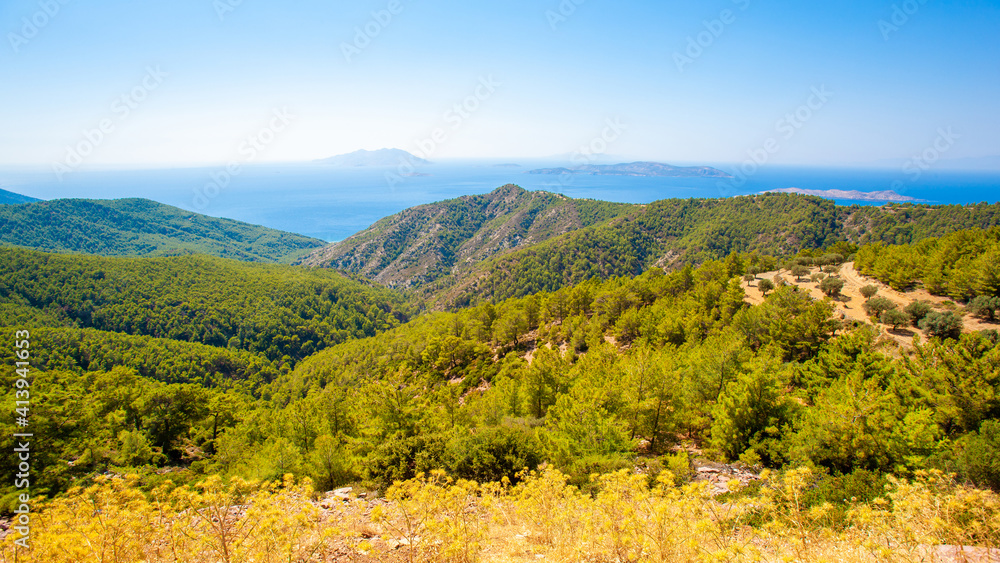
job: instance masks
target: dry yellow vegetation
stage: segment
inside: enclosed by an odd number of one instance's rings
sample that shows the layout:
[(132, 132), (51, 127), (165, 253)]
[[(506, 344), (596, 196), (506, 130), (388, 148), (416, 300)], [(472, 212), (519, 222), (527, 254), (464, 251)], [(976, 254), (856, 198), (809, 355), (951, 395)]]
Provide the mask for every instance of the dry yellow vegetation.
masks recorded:
[(800, 469), (780, 475), (764, 473), (760, 489), (715, 498), (704, 481), (677, 486), (669, 471), (655, 479), (628, 471), (595, 477), (596, 493), (586, 494), (568, 484), (565, 475), (550, 469), (528, 474), (518, 485), (456, 482), (439, 472), (392, 486), (384, 499), (316, 503), (309, 481), (261, 484), (213, 477), (193, 487), (160, 488), (146, 494), (138, 489), (134, 478), (109, 477), (50, 502), (32, 516), (31, 549), (14, 551), (13, 535), (3, 541), (3, 562), (75, 563), (391, 561), (396, 562), (503, 562), (526, 561), (603, 562), (869, 561), (874, 562), (934, 561), (993, 561), (1000, 536), (1000, 499), (992, 492), (964, 487), (938, 472), (919, 473), (914, 480), (891, 479), (885, 495), (870, 503), (806, 506), (802, 499), (813, 481), (810, 469)]

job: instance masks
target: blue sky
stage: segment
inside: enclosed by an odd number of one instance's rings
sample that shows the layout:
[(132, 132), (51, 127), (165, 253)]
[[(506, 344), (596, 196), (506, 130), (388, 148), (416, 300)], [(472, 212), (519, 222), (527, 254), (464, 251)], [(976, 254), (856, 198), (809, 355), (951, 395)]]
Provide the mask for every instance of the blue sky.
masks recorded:
[[(485, 2), (418, 0), (315, 1), (235, 0), (6, 0), (0, 4), (0, 108), (0, 165), (46, 165), (65, 162), (75, 148), (85, 150), (84, 167), (213, 164), (239, 159), (265, 162), (309, 160), (364, 148), (399, 147), (434, 159), (547, 157), (592, 146), (626, 158), (681, 162), (740, 162), (766, 149), (770, 164), (846, 165), (906, 159), (937, 146), (944, 159), (1000, 155), (1000, 2), (927, 0), (791, 2), (757, 0), (659, 1), (556, 0)], [(608, 137), (608, 122), (621, 124), (621, 130)]]

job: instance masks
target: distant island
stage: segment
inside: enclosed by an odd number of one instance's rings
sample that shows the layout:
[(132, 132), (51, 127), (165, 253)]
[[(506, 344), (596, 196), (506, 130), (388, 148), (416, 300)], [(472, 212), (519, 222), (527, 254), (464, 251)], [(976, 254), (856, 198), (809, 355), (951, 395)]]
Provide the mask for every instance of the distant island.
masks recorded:
[(695, 177), (730, 178), (731, 175), (723, 171), (707, 166), (681, 167), (655, 162), (634, 162), (609, 165), (584, 165), (571, 168), (549, 168), (530, 170), (529, 174), (551, 174), (555, 175), (566, 174), (615, 175), (650, 177)]
[(11, 205), (35, 202), (42, 200), (1, 189), (0, 190), (0, 204)]
[(384, 148), (374, 151), (362, 150), (318, 160), (315, 162), (341, 167), (387, 167), (398, 166), (405, 163), (426, 165), (431, 163), (408, 152), (400, 149), (390, 149)]
[(891, 190), (876, 191), (870, 192), (863, 192), (855, 190), (841, 190), (837, 189), (825, 190), (816, 190), (796, 188), (795, 187), (769, 190), (761, 193), (789, 193), (816, 196), (831, 199), (864, 201), (883, 202), (916, 202), (923, 201), (910, 197), (901, 195)]

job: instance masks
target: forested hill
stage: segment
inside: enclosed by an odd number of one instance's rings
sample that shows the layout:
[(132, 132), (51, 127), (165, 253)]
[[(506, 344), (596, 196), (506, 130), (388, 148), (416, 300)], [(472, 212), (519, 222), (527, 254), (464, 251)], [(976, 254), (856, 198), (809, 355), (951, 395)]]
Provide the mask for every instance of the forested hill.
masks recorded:
[(1, 189), (0, 190), (0, 205), (13, 204), (20, 204), (40, 201), (38, 199)]
[(487, 195), (461, 198), (410, 209), (378, 222), (371, 228), (348, 239), (315, 252), (305, 263), (353, 271), (386, 285), (418, 286), (440, 306), (458, 306), (481, 299), (500, 299), (553, 290), (593, 278), (637, 275), (653, 265), (668, 267), (723, 258), (736, 251), (778, 256), (804, 249), (828, 248), (839, 242), (857, 244), (880, 242), (903, 244), (968, 228), (986, 228), (1000, 224), (1000, 205), (940, 206), (906, 204), (877, 207), (842, 207), (827, 199), (793, 194), (769, 194), (723, 199), (670, 199), (643, 205), (614, 204), (589, 200), (576, 200), (545, 192), (527, 192), (515, 186), (505, 186)]
[(408, 321), (410, 308), (392, 291), (345, 278), (339, 273), (321, 270), (313, 271), (297, 267), (246, 263), (201, 255), (163, 258), (127, 258), (48, 254), (29, 250), (0, 248), (0, 326), (77, 327), (190, 342), (251, 352), (288, 364), (329, 346), (353, 338), (370, 336)]
[(302, 262), (308, 265), (330, 267), (362, 274), (385, 285), (406, 287), (432, 281), (450, 273), (464, 271), (480, 261), (513, 249), (540, 243), (559, 235), (637, 210), (640, 206), (571, 198), (543, 191), (529, 192), (515, 185), (505, 185), (488, 194), (469, 196), (411, 208), (379, 221), (369, 228), (345, 240), (320, 249)]
[(324, 241), (228, 219), (214, 218), (144, 199), (95, 200), (75, 199), (60, 199), (16, 205), (0, 205), (0, 246), (17, 246), (52, 252), (82, 253), (109, 256), (163, 256), (193, 254), (205, 254), (247, 261), (288, 263), (313, 249), (325, 245)]

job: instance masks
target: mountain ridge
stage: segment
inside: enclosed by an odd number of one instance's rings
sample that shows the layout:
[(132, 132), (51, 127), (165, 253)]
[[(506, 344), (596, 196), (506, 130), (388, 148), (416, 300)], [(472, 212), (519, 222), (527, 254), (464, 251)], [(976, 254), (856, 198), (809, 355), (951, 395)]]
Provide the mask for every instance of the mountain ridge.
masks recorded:
[(2, 189), (0, 189), (0, 205), (17, 205), (27, 203), (37, 202), (42, 200), (28, 196)]
[(530, 192), (511, 183), (483, 195), (466, 196), (414, 207), (376, 222), (373, 226), (344, 240), (317, 250), (298, 262), (305, 265), (345, 269), (392, 287), (409, 287), (466, 269), (483, 260), (519, 247), (539, 243), (566, 232), (611, 218), (639, 206), (568, 198), (563, 195), (540, 191)]
[(468, 196), (404, 210), (345, 240), (317, 250), (298, 263), (345, 270), (390, 287), (411, 288), (423, 294), (433, 308), (451, 308), (484, 299), (492, 300), (554, 290), (589, 279), (637, 275), (654, 266), (668, 269), (723, 258), (733, 253), (756, 253), (779, 256), (810, 249), (875, 242), (901, 243), (946, 234), (962, 228), (985, 228), (1000, 224), (1000, 205), (936, 206), (907, 203), (877, 207), (836, 205), (832, 200), (807, 195), (775, 193), (719, 199), (670, 199), (643, 205), (575, 200), (559, 194), (527, 191), (509, 184), (482, 196)]

